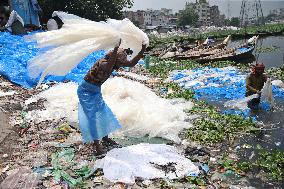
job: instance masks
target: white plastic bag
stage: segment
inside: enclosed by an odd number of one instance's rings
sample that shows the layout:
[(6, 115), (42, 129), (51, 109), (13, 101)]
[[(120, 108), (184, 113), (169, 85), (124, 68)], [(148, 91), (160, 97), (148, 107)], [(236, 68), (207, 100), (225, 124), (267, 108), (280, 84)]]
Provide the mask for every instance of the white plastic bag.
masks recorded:
[(261, 99), (262, 102), (267, 102), (271, 105), (273, 105), (274, 101), (273, 95), (272, 92), (272, 86), (271, 79), (268, 79), (264, 86), (262, 90)]

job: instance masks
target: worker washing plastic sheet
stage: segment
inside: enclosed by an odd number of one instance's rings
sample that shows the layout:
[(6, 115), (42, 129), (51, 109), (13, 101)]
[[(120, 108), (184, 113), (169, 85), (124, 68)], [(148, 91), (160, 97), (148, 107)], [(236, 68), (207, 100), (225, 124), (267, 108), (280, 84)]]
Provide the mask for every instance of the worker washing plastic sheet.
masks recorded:
[[(246, 79), (247, 73), (243, 73), (238, 69), (234, 67), (216, 68), (207, 67), (191, 70), (181, 70), (173, 71), (170, 75), (168, 80), (173, 81), (177, 83), (182, 87), (186, 89), (192, 89), (195, 93), (195, 98), (198, 99), (203, 98), (215, 102), (223, 102), (235, 100), (225, 104), (232, 104), (231, 108), (238, 110), (236, 111), (231, 111), (229, 113), (239, 114), (243, 114), (246, 118), (248, 115), (248, 109), (246, 103), (249, 98), (245, 98), (246, 86)], [(270, 86), (270, 90), (272, 89), (274, 98), (284, 98), (284, 89), (280, 87), (279, 82), (272, 82), (273, 87)], [(261, 105), (265, 110), (269, 110), (268, 103), (262, 103)], [(242, 102), (238, 104), (232, 102)], [(225, 111), (228, 113), (229, 111)]]
[[(168, 100), (159, 97), (147, 87), (140, 83), (117, 77), (106, 81), (102, 88), (103, 97), (107, 104), (115, 114), (123, 128), (114, 134), (115, 137), (127, 136), (132, 137), (142, 137), (146, 135), (150, 137), (159, 137), (180, 143), (181, 141), (178, 135), (183, 129), (193, 126), (188, 121), (188, 117), (184, 111), (184, 110), (193, 108), (193, 103), (180, 100)], [(59, 120), (62, 118), (66, 118), (71, 123), (78, 123), (78, 100), (76, 92), (78, 85), (75, 83), (62, 83), (57, 85), (56, 85), (34, 97), (26, 101), (26, 105), (39, 100), (40, 99), (44, 99), (48, 100), (44, 103), (45, 109), (43, 110), (35, 110), (28, 112), (26, 119), (38, 122), (48, 120)]]

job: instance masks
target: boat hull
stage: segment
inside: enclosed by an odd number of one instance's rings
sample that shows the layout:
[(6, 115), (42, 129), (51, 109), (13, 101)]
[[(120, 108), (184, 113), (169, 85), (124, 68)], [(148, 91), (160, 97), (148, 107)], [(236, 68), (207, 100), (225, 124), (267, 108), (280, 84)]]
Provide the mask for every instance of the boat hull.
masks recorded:
[(198, 59), (198, 62), (203, 63), (210, 62), (221, 61), (225, 61), (227, 60), (239, 62), (240, 61), (248, 59), (253, 59), (254, 57), (253, 52), (255, 47), (253, 46), (251, 47), (246, 51), (241, 53), (234, 53), (233, 55), (233, 53), (226, 55), (218, 57), (212, 58), (207, 59), (205, 58)]

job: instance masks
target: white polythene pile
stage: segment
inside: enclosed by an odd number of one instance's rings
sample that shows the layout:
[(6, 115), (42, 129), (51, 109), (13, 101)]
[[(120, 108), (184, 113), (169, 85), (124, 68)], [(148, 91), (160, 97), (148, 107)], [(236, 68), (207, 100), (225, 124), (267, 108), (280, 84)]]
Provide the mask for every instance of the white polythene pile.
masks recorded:
[(13, 95), (17, 93), (15, 91), (5, 92), (4, 92), (0, 90), (0, 97), (7, 96), (13, 96)]
[(37, 123), (48, 120), (59, 120), (62, 118), (66, 118), (69, 123), (73, 124), (78, 122), (78, 102), (79, 102), (76, 91), (77, 93), (78, 84), (72, 82), (68, 83), (63, 83), (56, 85), (45, 91), (27, 100), (25, 103), (27, 105), (31, 103), (36, 102), (41, 99), (45, 99), (46, 101), (44, 103), (45, 110), (36, 110), (28, 112), (26, 119), (28, 120), (32, 120)]
[[(114, 135), (118, 137), (122, 136), (141, 137), (148, 135), (151, 137), (160, 137), (171, 140), (178, 143), (181, 142), (178, 136), (179, 132), (185, 128), (191, 127), (190, 123), (185, 121), (187, 117), (186, 113), (184, 113), (184, 109), (191, 109), (193, 105), (190, 101), (186, 103), (179, 100), (168, 100), (159, 97), (147, 87), (137, 82), (117, 77), (118, 78), (109, 79), (102, 87), (103, 97), (118, 119), (123, 128)], [(39, 94), (26, 102), (27, 104), (38, 99), (43, 98), (47, 100), (44, 104), (46, 110), (39, 110), (28, 112), (27, 119), (38, 121), (66, 118), (70, 123), (78, 122), (77, 110), (78, 106), (77, 89), (78, 85), (74, 83), (61, 83)]]
[(147, 87), (137, 82), (135, 82), (121, 78), (115, 78), (107, 81), (103, 86), (103, 95), (107, 103), (118, 118), (123, 127), (123, 128), (118, 134), (137, 137), (149, 134), (152, 137), (159, 136), (179, 143), (180, 141), (177, 135), (183, 128), (187, 128), (191, 126), (190, 124), (185, 122), (186, 116), (183, 110), (185, 108), (191, 109), (193, 105), (190, 103), (185, 104), (181, 103), (173, 104), (173, 102), (159, 97)]
[[(172, 179), (181, 178), (188, 175), (193, 173), (198, 174), (200, 170), (190, 160), (179, 154), (177, 150), (174, 147), (162, 144), (140, 144), (132, 146), (116, 149), (114, 149), (107, 153), (106, 157), (100, 160), (96, 160), (95, 169), (99, 168), (103, 169), (104, 177), (113, 182), (121, 182), (129, 184), (135, 183), (135, 178), (149, 179), (160, 178), (165, 178)], [(162, 169), (163, 165), (164, 166), (172, 163), (175, 170), (167, 171)]]

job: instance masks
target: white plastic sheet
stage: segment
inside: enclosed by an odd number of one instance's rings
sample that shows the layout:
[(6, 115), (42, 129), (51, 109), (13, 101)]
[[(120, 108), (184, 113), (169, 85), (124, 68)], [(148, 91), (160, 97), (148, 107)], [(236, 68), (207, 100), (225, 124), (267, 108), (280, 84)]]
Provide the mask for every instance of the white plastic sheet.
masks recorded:
[(251, 100), (255, 98), (258, 98), (259, 96), (258, 94), (254, 94), (254, 95), (249, 96), (242, 99), (233, 100), (225, 102), (224, 106), (232, 109), (238, 109), (243, 110), (248, 109), (247, 103)]
[(78, 64), (88, 55), (97, 50), (112, 50), (121, 38), (122, 40), (121, 48), (132, 48), (134, 56), (140, 51), (143, 43), (147, 45), (149, 44), (149, 40), (146, 34), (138, 28), (128, 19), (120, 20), (116, 20), (110, 19), (105, 22), (95, 22), (62, 12), (57, 12), (57, 15), (61, 18), (64, 23), (63, 27), (59, 30), (55, 30), (36, 34), (28, 38), (31, 40), (37, 40), (40, 47), (55, 47), (45, 53), (40, 54), (29, 62), (28, 68), (30, 76), (34, 78), (38, 77), (42, 72), (42, 75), (39, 84), (46, 75), (52, 75), (63, 76), (65, 75)]
[(261, 101), (267, 102), (272, 105), (273, 105), (274, 101), (273, 95), (272, 92), (272, 84), (271, 79), (268, 79), (264, 86), (262, 90), (261, 99)]
[(190, 122), (186, 122), (187, 116), (184, 110), (186, 109), (190, 109), (194, 106), (192, 102), (187, 102), (163, 99), (158, 96), (146, 86), (136, 82), (121, 78), (115, 78), (110, 80), (109, 80), (103, 85), (102, 90), (103, 96), (109, 106), (118, 118), (123, 128), (116, 133), (116, 136), (124, 135), (126, 136), (139, 137), (147, 135), (151, 137), (161, 137), (175, 142), (180, 144), (181, 141), (178, 135), (183, 129), (193, 126)]
[[(118, 149), (114, 149), (107, 153), (106, 157), (100, 160), (96, 160), (95, 169), (99, 168), (103, 169), (104, 177), (112, 182), (121, 182), (129, 184), (135, 184), (135, 178), (149, 179), (162, 178), (175, 179), (184, 177), (191, 173), (199, 173), (199, 168), (193, 164), (190, 160), (179, 154), (177, 150), (174, 147), (163, 144), (140, 144), (131, 146)], [(167, 165), (170, 163), (173, 163), (176, 170), (167, 172), (157, 167)]]
[(284, 88), (284, 82), (280, 80), (275, 80), (271, 82), (273, 84), (271, 85), (277, 86), (281, 88)]
[[(122, 78), (114, 78), (106, 81), (106, 82), (102, 87), (102, 91), (104, 99), (118, 119), (123, 128), (113, 135), (117, 137), (127, 136), (136, 137), (141, 137), (148, 135), (151, 137), (161, 137), (178, 143), (182, 142), (178, 136), (181, 130), (193, 126), (190, 122), (186, 121), (188, 118), (184, 110), (186, 109), (190, 109), (194, 106), (192, 102), (186, 102), (179, 100), (169, 100), (161, 98), (158, 96), (147, 87), (140, 83)], [(70, 123), (78, 122), (78, 104), (77, 89), (78, 85), (74, 83), (60, 83), (34, 97), (26, 101), (26, 105), (39, 100), (40, 99), (44, 99), (48, 100), (44, 103), (45, 109), (43, 110), (36, 110), (28, 112), (26, 119), (38, 122), (48, 120), (59, 120), (62, 118), (66, 118)]]

